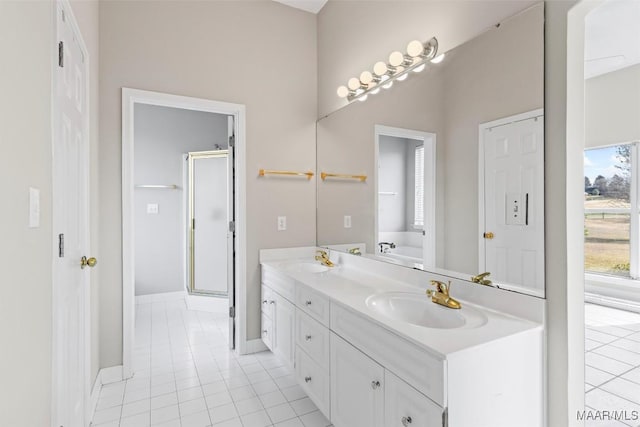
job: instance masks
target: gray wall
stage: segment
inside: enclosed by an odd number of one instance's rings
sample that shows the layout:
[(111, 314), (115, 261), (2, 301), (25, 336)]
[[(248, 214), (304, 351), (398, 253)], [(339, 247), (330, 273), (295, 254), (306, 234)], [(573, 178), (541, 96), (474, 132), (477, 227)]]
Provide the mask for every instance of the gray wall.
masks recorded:
[(594, 147), (640, 140), (640, 65), (636, 65), (585, 80), (585, 127), (585, 147)]
[[(185, 210), (183, 180), (183, 173), (186, 168), (185, 153), (197, 151), (213, 150), (216, 143), (223, 149), (227, 149), (227, 115), (140, 104), (134, 106), (134, 154), (135, 184), (174, 184), (180, 186), (178, 190), (136, 188), (134, 195), (135, 227), (135, 295), (180, 291), (184, 289), (185, 268)], [(147, 214), (147, 204), (158, 204), (158, 214)]]
[[(248, 244), (247, 267), (247, 336), (251, 339), (260, 337), (260, 277), (258, 249), (265, 248), (315, 245), (315, 181), (258, 178), (258, 169), (310, 170), (315, 166), (315, 120), (317, 116), (316, 16), (271, 1), (197, 2), (173, 1), (100, 1), (100, 49), (101, 53), (100, 110), (100, 203), (102, 214), (100, 220), (101, 248), (101, 367), (122, 364), (121, 157), (121, 87), (128, 87), (244, 104), (247, 110), (246, 142), (247, 146), (247, 234)], [(287, 215), (288, 231), (277, 232), (278, 215)]]

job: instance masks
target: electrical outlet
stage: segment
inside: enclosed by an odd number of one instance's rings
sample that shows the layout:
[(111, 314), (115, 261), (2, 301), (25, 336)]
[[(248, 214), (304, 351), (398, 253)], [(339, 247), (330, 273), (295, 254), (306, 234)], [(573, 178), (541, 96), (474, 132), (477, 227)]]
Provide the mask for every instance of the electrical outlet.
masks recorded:
[(147, 204), (147, 214), (158, 214), (159, 211), (158, 204)]
[(277, 227), (278, 231), (285, 231), (287, 228), (286, 216), (278, 216), (277, 221)]
[(351, 228), (352, 224), (351, 220), (351, 216), (349, 215), (345, 215), (344, 218), (344, 228)]

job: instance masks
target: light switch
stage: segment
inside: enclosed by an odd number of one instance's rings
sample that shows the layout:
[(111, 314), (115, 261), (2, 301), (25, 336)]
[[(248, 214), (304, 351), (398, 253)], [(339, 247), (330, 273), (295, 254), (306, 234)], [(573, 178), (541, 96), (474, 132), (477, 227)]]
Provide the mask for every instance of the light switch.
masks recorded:
[(277, 227), (278, 231), (285, 231), (287, 227), (286, 218), (286, 216), (278, 216), (277, 221)]
[(352, 224), (351, 220), (351, 216), (349, 215), (345, 215), (344, 218), (344, 228), (351, 228)]
[(40, 225), (40, 193), (39, 189), (34, 188), (30, 187), (29, 190), (29, 228), (38, 228)]
[(525, 225), (526, 223), (527, 195), (520, 193), (506, 193), (506, 203), (505, 205), (506, 209), (505, 216), (507, 225)]
[(158, 214), (159, 211), (158, 204), (147, 204), (147, 214)]

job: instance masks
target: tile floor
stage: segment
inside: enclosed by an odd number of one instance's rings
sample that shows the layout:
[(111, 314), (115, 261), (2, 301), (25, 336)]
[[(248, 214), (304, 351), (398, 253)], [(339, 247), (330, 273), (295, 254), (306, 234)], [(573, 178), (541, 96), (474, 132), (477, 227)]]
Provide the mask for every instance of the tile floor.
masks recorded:
[(238, 357), (228, 350), (228, 325), (226, 315), (187, 310), (184, 299), (136, 305), (136, 345), (134, 358), (135, 376), (129, 380), (103, 386), (91, 425), (105, 427), (119, 426), (208, 427), (327, 427), (331, 424), (318, 410), (297, 384), (291, 372), (280, 363), (270, 352)]
[[(640, 411), (640, 314), (592, 304), (585, 304), (585, 321), (586, 325), (585, 336), (585, 393), (585, 403), (588, 409), (616, 411)], [(586, 423), (586, 425), (611, 426), (640, 426), (640, 420), (622, 422), (614, 421)]]

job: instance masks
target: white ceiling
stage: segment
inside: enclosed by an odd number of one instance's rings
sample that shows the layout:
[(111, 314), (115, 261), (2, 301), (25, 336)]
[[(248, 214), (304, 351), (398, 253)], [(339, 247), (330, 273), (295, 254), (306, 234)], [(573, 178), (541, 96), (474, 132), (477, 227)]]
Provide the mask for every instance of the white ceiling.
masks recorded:
[(636, 64), (640, 63), (640, 0), (609, 0), (589, 14), (586, 19), (585, 39), (585, 79), (618, 70)]
[(310, 12), (316, 14), (321, 10), (328, 0), (274, 0), (274, 1), (296, 8)]

